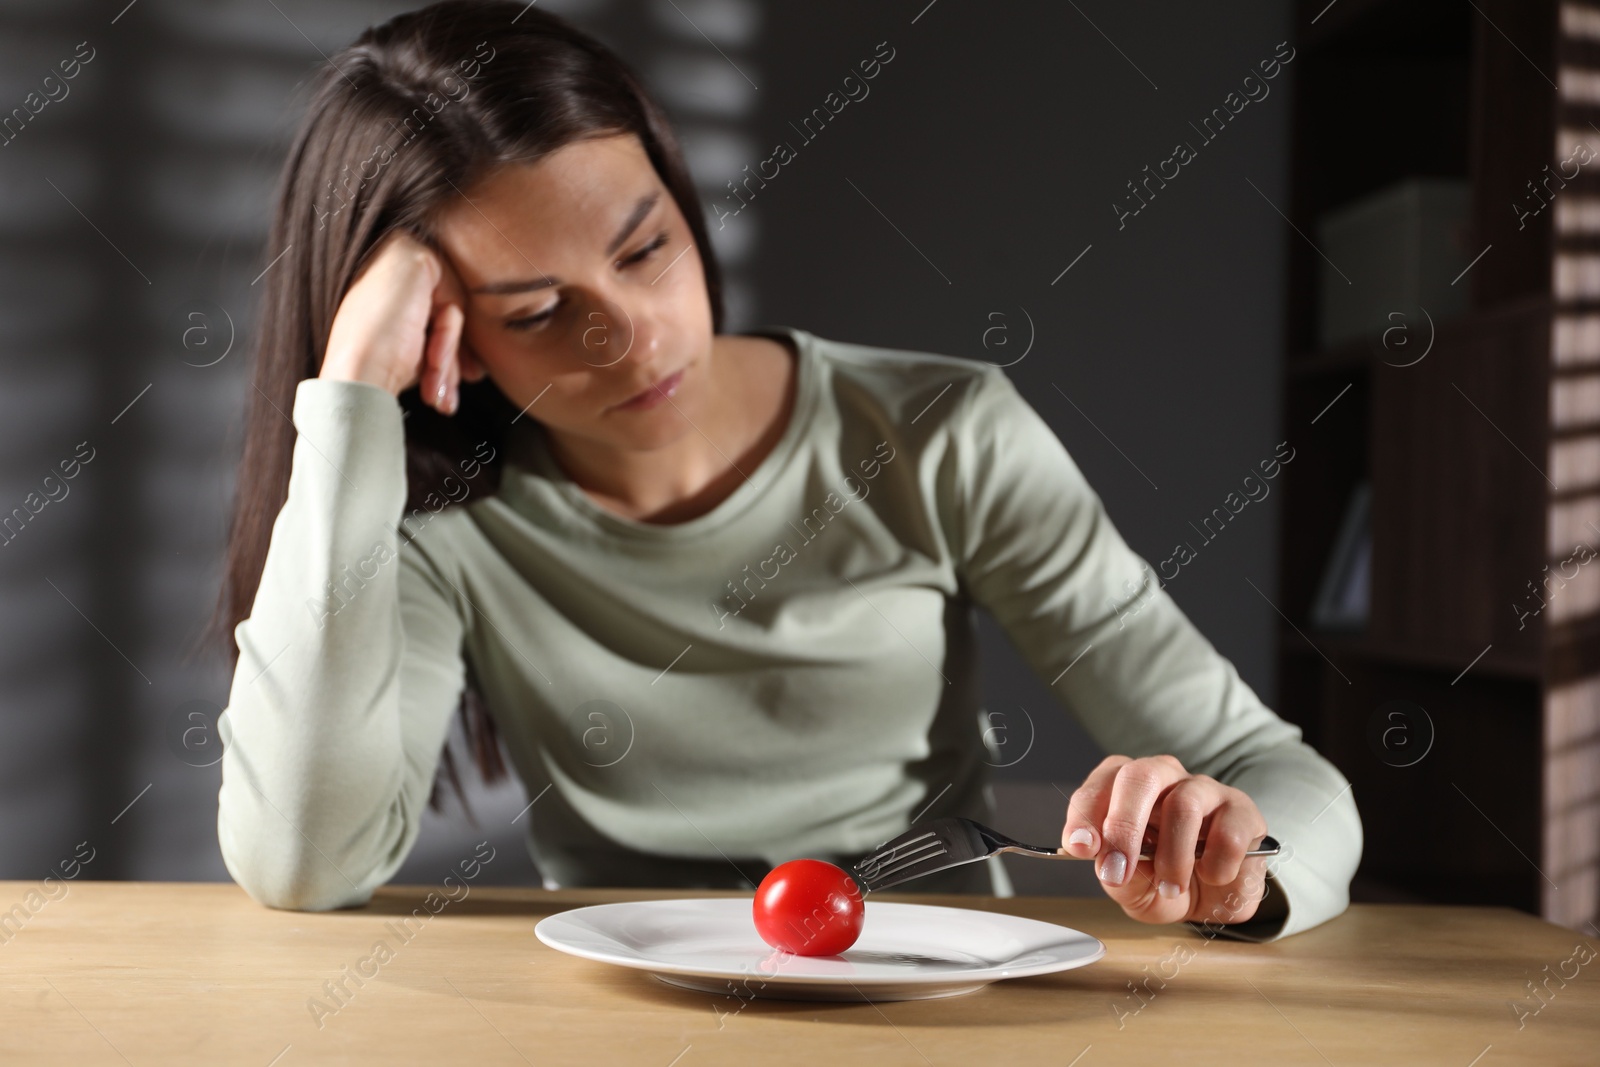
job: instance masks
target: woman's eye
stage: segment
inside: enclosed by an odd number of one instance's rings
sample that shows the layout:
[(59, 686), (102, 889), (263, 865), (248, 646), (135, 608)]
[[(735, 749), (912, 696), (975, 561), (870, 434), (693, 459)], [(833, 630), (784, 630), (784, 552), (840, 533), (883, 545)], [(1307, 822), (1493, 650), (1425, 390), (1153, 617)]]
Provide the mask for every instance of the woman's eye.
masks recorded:
[[(537, 314), (506, 320), (505, 327), (512, 330), (529, 330), (550, 319), (562, 307), (562, 302), (558, 301), (549, 308)], [(624, 265), (633, 265), (647, 260), (658, 250), (669, 242), (669, 234), (662, 232), (643, 248), (620, 261)]]
[(656, 251), (665, 245), (669, 239), (667, 234), (663, 232), (642, 249), (626, 258), (622, 262), (629, 265), (641, 262), (648, 258)]
[(516, 330), (524, 330), (529, 329), (551, 318), (560, 306), (559, 301), (546, 310), (534, 315), (507, 320), (504, 325), (509, 329)]

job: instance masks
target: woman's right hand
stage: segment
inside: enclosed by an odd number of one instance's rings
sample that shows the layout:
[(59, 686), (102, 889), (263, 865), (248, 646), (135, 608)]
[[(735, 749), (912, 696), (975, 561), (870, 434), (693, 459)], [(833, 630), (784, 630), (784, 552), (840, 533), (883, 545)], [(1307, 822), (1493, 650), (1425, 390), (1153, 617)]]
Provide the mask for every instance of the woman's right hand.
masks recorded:
[(487, 371), (462, 341), (464, 293), (455, 272), (441, 256), (405, 231), (395, 231), (386, 237), (356, 277), (337, 308), (319, 378), (364, 382), (378, 386), (395, 395), (419, 383), (423, 401), (448, 416), (457, 409), (459, 382), (480, 380)]

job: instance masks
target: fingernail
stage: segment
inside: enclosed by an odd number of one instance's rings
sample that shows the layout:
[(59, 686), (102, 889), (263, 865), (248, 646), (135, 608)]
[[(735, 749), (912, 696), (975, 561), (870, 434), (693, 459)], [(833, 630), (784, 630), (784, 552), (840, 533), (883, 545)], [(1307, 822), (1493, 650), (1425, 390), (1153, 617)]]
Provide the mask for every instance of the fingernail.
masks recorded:
[(1180, 889), (1177, 884), (1169, 881), (1162, 880), (1158, 883), (1157, 890), (1159, 895), (1164, 898), (1171, 899), (1179, 895)]
[(1078, 828), (1071, 833), (1068, 839), (1068, 846), (1075, 846), (1092, 847), (1094, 840), (1094, 836), (1092, 832), (1086, 828)]
[(435, 401), (436, 405), (443, 403), (446, 393), (446, 382), (442, 379), (437, 386), (435, 394)]
[(1119, 851), (1113, 851), (1107, 855), (1102, 864), (1100, 872), (1101, 881), (1113, 886), (1121, 886), (1126, 873), (1127, 861), (1125, 855)]

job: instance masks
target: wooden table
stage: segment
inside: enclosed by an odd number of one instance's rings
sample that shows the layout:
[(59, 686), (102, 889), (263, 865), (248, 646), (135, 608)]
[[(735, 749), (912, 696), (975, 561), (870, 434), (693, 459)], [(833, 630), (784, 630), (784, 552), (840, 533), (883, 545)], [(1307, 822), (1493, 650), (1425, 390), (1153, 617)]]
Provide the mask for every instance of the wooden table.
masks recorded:
[[(1061, 974), (1010, 980), (955, 999), (855, 1005), (735, 999), (673, 989), (645, 974), (566, 956), (544, 947), (532, 934), (536, 920), (564, 908), (618, 900), (723, 895), (709, 892), (474, 888), (401, 938), (393, 925), (422, 904), (429, 887), (387, 887), (365, 909), (298, 914), (262, 908), (231, 884), (78, 883), (0, 931), (0, 1064), (123, 1065), (474, 1064), (697, 1066), (703, 1064), (905, 1065), (997, 1063), (1104, 1064), (1439, 1064), (1453, 1066), (1600, 1064), (1600, 937), (1586, 937), (1508, 909), (1364, 905), (1317, 929), (1268, 945), (1206, 940), (1186, 928), (1138, 925), (1105, 899), (936, 897), (886, 894), (886, 898), (992, 909), (1076, 927), (1107, 942), (1103, 961)], [(355, 972), (365, 958), (377, 977), (345, 981), (350, 996), (330, 997), (323, 984)], [(0, 882), (0, 909), (25, 900), (34, 883)], [(1526, 983), (1547, 981), (1542, 1007)], [(391, 958), (372, 957), (379, 940), (389, 943)]]

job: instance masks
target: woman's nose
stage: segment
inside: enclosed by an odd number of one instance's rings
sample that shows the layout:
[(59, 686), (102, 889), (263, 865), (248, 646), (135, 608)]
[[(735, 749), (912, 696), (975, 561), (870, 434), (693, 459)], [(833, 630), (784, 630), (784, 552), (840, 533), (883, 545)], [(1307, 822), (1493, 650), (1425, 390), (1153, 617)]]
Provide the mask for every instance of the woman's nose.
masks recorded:
[(648, 311), (613, 300), (597, 296), (583, 316), (579, 326), (576, 349), (584, 365), (596, 368), (619, 366), (625, 360), (648, 363), (654, 356), (659, 343), (658, 331), (653, 328)]

